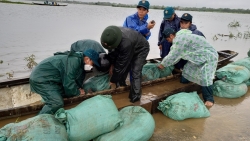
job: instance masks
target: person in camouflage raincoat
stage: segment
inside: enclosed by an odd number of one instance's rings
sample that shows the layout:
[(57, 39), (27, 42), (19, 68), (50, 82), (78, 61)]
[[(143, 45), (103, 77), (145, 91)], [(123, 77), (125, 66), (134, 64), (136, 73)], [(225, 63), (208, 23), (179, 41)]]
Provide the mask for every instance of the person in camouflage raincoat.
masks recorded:
[(165, 57), (159, 66), (160, 69), (176, 64), (181, 58), (188, 61), (183, 69), (181, 81), (183, 83), (187, 83), (190, 81), (198, 84), (202, 86), (202, 95), (206, 106), (212, 106), (214, 102), (213, 95), (212, 87), (213, 83), (213, 80), (217, 66), (218, 58), (218, 54), (216, 50), (208, 43), (204, 37), (198, 35), (192, 34), (192, 31), (185, 29), (183, 29), (176, 33), (173, 29), (169, 28), (163, 31), (164, 37), (168, 42), (172, 42), (173, 44), (170, 51), (169, 55)]

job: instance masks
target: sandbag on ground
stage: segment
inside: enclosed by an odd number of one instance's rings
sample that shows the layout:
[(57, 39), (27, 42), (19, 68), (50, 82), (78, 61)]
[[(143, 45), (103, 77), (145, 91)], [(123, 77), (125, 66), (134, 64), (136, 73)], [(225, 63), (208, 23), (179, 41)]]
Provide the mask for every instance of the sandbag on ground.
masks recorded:
[(148, 141), (153, 134), (155, 126), (155, 124), (154, 120), (152, 116), (148, 111), (143, 108), (139, 106), (129, 106), (124, 108), (119, 112), (123, 121), (123, 125), (120, 127), (111, 132), (100, 136), (96, 139), (93, 141)]
[(2, 128), (0, 130), (0, 141), (67, 141), (68, 137), (65, 126), (62, 124), (56, 119), (55, 119), (53, 115), (46, 114), (42, 114), (25, 120), (18, 123), (11, 123), (6, 125)]
[(164, 115), (172, 119), (177, 120), (183, 120), (189, 118), (200, 118), (209, 117), (210, 115), (210, 113), (198, 95), (197, 92), (185, 93), (187, 92), (180, 92), (182, 93), (175, 94), (168, 97), (164, 101), (160, 102), (159, 101), (159, 105), (157, 108), (162, 111)]
[(250, 72), (250, 58), (248, 57), (246, 58), (245, 58), (235, 61), (229, 64), (235, 65), (242, 66), (246, 67)]
[(84, 101), (75, 107), (71, 109), (68, 110), (60, 109), (56, 112), (55, 117), (63, 123), (65, 123), (67, 132), (69, 137), (69, 141), (88, 141), (95, 138), (100, 135), (106, 133), (110, 132), (114, 130), (118, 127), (119, 127), (122, 122), (118, 111), (116, 106), (113, 101), (111, 96), (109, 95), (99, 95)]
[(220, 79), (228, 83), (235, 84), (240, 84), (249, 79), (250, 77), (250, 72), (247, 68), (243, 66), (233, 65), (230, 64), (226, 66), (221, 68), (220, 69), (216, 71), (216, 76)]
[(84, 88), (85, 93), (89, 93), (99, 91), (110, 89), (109, 80), (109, 74), (102, 74), (104, 75), (100, 75), (92, 77), (85, 81), (83, 85), (83, 90)]
[(242, 96), (246, 94), (248, 90), (248, 88), (246, 84), (245, 83), (239, 84), (235, 85), (237, 84), (232, 84), (224, 82), (220, 80), (219, 80), (215, 82), (214, 81), (213, 88), (213, 93), (215, 96), (227, 98), (237, 98)]

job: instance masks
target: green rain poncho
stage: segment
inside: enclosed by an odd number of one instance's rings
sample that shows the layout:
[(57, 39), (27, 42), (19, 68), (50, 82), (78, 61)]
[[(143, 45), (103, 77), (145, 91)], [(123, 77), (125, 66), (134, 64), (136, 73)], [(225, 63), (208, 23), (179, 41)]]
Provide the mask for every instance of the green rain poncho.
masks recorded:
[(167, 67), (175, 64), (181, 59), (187, 60), (188, 61), (186, 65), (185, 65), (182, 73), (183, 77), (184, 77), (190, 81), (198, 84), (202, 86), (209, 86), (213, 84), (213, 80), (215, 73), (217, 65), (218, 59), (218, 55), (216, 50), (208, 43), (204, 37), (192, 34), (193, 33), (189, 30), (184, 29), (177, 32), (177, 33), (172, 45), (170, 53), (165, 57), (161, 63), (164, 67)]

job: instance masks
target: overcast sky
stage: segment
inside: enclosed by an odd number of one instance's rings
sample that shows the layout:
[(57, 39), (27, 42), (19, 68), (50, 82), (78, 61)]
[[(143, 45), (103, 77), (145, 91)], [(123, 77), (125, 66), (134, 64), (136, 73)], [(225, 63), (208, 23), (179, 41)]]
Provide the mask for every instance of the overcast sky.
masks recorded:
[[(158, 5), (171, 6), (175, 6), (192, 7), (207, 7), (216, 8), (220, 8), (243, 9), (250, 9), (250, 0), (147, 0), (149, 1), (151, 5)], [(75, 1), (93, 2), (110, 2), (128, 4), (136, 4), (140, 1), (138, 0), (77, 0)]]

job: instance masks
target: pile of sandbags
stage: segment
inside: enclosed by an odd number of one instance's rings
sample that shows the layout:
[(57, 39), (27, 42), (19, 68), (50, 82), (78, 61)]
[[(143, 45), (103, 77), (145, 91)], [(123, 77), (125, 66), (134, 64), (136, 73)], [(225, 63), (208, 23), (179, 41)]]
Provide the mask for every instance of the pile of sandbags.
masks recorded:
[(94, 92), (99, 91), (110, 89), (109, 80), (109, 74), (102, 74), (104, 75), (100, 75), (94, 76), (86, 80), (83, 84), (83, 88), (85, 92), (86, 93), (90, 93)]
[(67, 110), (65, 110), (62, 108), (57, 111), (55, 115), (55, 117), (63, 123), (65, 124), (68, 135), (69, 141), (88, 141), (93, 139), (103, 134), (108, 133), (112, 131), (121, 126), (122, 122), (122, 119), (121, 119), (118, 111), (116, 106), (113, 101), (111, 96), (109, 95), (99, 95), (84, 101), (75, 107), (71, 109)]
[(244, 58), (229, 64), (228, 65), (223, 67), (216, 71), (216, 77), (220, 79), (214, 83), (213, 89), (213, 93), (215, 96), (227, 98), (237, 98), (242, 96), (246, 94), (248, 90), (247, 84), (249, 84), (250, 74), (250, 58)]
[(248, 88), (246, 84), (245, 83), (237, 84), (233, 84), (225, 82), (221, 80), (216, 81), (213, 85), (213, 93), (215, 96), (229, 98), (237, 98), (242, 96), (246, 94), (248, 90)]
[(152, 115), (143, 108), (139, 106), (128, 106), (119, 111), (121, 117), (123, 121), (123, 125), (113, 131), (106, 134), (104, 134), (93, 140), (95, 141), (148, 141), (153, 134), (155, 126), (155, 123), (153, 118)]
[(156, 79), (169, 76), (170, 75), (171, 75), (174, 68), (174, 66), (166, 67), (163, 69), (162, 70), (158, 68), (159, 63), (148, 63), (144, 65), (142, 69), (142, 80), (143, 82), (148, 81), (156, 80)]
[(163, 101), (161, 102), (159, 102), (159, 106), (157, 108), (162, 111), (164, 115), (172, 119), (177, 120), (183, 120), (189, 118), (200, 118), (209, 117), (210, 115), (210, 113), (206, 107), (203, 102), (198, 95), (197, 92), (185, 93), (187, 92), (180, 92), (182, 93), (175, 94), (168, 97)]
[(18, 123), (11, 123), (6, 125), (0, 129), (0, 141), (68, 141), (68, 137), (65, 126), (61, 123), (52, 115), (46, 114), (42, 114), (44, 115), (39, 115), (35, 117), (22, 121)]
[(95, 139), (93, 140), (96, 141), (148, 141), (153, 134), (154, 132), (155, 126), (155, 122), (152, 116), (148, 111), (143, 108), (139, 106), (129, 106), (124, 108), (119, 112), (123, 121), (123, 123), (120, 127), (109, 133), (102, 135)]
[[(250, 72), (250, 57), (246, 57), (248, 58), (244, 58), (236, 61), (230, 64), (246, 67)], [(245, 81), (246, 85), (249, 86), (250, 84), (250, 80), (249, 79)], [(250, 51), (247, 53), (250, 54)]]

